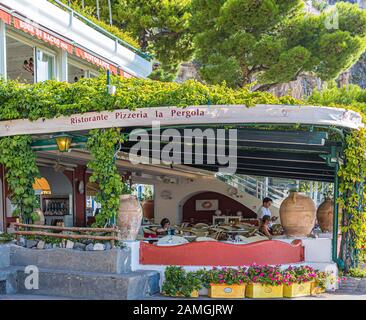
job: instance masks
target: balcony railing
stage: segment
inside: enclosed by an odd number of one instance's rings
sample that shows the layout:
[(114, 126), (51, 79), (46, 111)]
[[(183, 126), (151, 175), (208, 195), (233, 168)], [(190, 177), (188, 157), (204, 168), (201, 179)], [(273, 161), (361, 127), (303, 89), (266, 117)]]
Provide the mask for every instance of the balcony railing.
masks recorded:
[(126, 42), (110, 32), (106, 30), (89, 19), (62, 2), (58, 0), (53, 0), (49, 2), (55, 3), (60, 7), (69, 12), (70, 14), (70, 23), (72, 23), (73, 16), (74, 17), (76, 17), (81, 21), (99, 32), (108, 37), (116, 42), (116, 46), (117, 48), (117, 43), (125, 47), (147, 60), (150, 61), (154, 58), (150, 55), (149, 54), (142, 51)]

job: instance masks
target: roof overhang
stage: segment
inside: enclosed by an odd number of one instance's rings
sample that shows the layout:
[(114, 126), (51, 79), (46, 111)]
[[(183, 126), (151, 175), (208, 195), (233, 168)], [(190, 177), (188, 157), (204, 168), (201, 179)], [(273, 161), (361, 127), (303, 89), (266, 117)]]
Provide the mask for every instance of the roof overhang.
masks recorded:
[(90, 51), (120, 67), (133, 76), (138, 77), (145, 78), (152, 72), (152, 62), (145, 59), (136, 53), (103, 34), (94, 29), (73, 16), (72, 13), (65, 11), (46, 0), (16, 0), (1, 0), (0, 5), (4, 5), (10, 9), (12, 14), (18, 14), (30, 20), (33, 24), (41, 26), (49, 30)]

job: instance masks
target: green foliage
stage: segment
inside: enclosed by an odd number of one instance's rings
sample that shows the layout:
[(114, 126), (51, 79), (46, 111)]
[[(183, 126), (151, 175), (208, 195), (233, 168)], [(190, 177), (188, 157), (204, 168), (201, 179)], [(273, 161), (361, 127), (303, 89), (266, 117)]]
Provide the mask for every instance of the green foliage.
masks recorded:
[(352, 268), (348, 271), (347, 275), (352, 276), (350, 277), (362, 278), (366, 278), (366, 269), (356, 268)]
[(29, 136), (15, 136), (13, 137), (6, 137), (0, 138), (0, 163), (4, 165), (6, 169), (6, 177), (10, 192), (10, 197), (12, 204), (16, 206), (16, 208), (13, 213), (14, 216), (20, 216), (23, 222), (29, 222), (32, 220), (34, 210), (39, 207), (39, 204), (33, 188), (34, 180), (39, 177), (39, 171), (36, 162), (36, 156), (31, 147), (32, 138)]
[(88, 163), (88, 168), (92, 170), (92, 174), (89, 179), (91, 182), (95, 182), (99, 184), (99, 190), (96, 197), (96, 201), (101, 204), (101, 211), (96, 217), (95, 227), (103, 227), (110, 224), (114, 224), (119, 208), (119, 200), (124, 188), (124, 184), (118, 171), (115, 162), (116, 145), (123, 139), (118, 128), (111, 128), (109, 129), (96, 129), (91, 131), (87, 144), (87, 146), (93, 158)]
[(339, 88), (334, 85), (332, 85), (327, 88), (320, 91), (315, 90), (308, 99), (308, 103), (313, 104), (322, 105), (334, 107), (340, 107), (354, 110), (359, 112), (364, 116), (366, 113), (366, 90), (363, 89), (356, 85), (350, 85)]
[(258, 283), (268, 285), (272, 285), (277, 286), (282, 284), (283, 282), (283, 273), (280, 269), (279, 266), (271, 266), (265, 265), (261, 266), (257, 265), (253, 265), (248, 268), (247, 273), (249, 280), (249, 282), (254, 283)]
[(340, 180), (339, 190), (341, 194), (338, 201), (342, 209), (342, 250), (341, 252), (342, 258), (345, 263), (345, 272), (348, 272), (349, 268), (357, 266), (361, 257), (365, 254), (366, 232), (366, 193), (364, 187), (366, 176), (366, 128), (359, 131), (354, 131), (346, 137), (345, 161), (344, 165), (340, 168), (339, 174)]
[(365, 49), (366, 39), (366, 12), (349, 3), (338, 3), (331, 9), (324, 10), (318, 15), (308, 14), (303, 11), (303, 1), (297, 0), (263, 0), (259, 1), (243, 0), (192, 0), (192, 8), (191, 31), (194, 35), (195, 55), (201, 66), (201, 74), (204, 80), (213, 84), (225, 81), (231, 87), (241, 87), (257, 79), (261, 85), (256, 89), (263, 90), (268, 89), (273, 85), (294, 80), (302, 73), (311, 73), (325, 80), (331, 80), (355, 63)]
[(209, 283), (218, 284), (224, 284), (231, 285), (235, 284), (239, 285), (241, 284), (245, 284), (249, 282), (249, 279), (245, 268), (240, 267), (236, 269), (234, 268), (224, 268), (220, 269), (218, 268), (214, 268), (211, 270), (207, 271), (207, 272)]
[(5, 120), (27, 118), (31, 120), (42, 118), (51, 118), (85, 112), (122, 109), (132, 109), (165, 106), (173, 106), (184, 107), (189, 105), (224, 104), (242, 104), (249, 107), (258, 104), (301, 104), (302, 102), (289, 96), (277, 97), (267, 92), (252, 92), (248, 86), (237, 90), (229, 88), (224, 84), (213, 86), (207, 86), (195, 81), (187, 81), (182, 84), (162, 82), (142, 79), (124, 79), (115, 76), (111, 77), (111, 83), (116, 86), (116, 95), (107, 95), (106, 88), (106, 76), (102, 74), (99, 78), (81, 79), (74, 83), (57, 82), (52, 80), (31, 85), (21, 84), (14, 81), (0, 81), (0, 120)]
[(293, 267), (289, 266), (283, 273), (283, 282), (288, 285), (290, 285), (294, 283), (303, 283), (313, 281), (317, 276), (316, 270), (309, 266), (305, 266)]
[[(95, 1), (91, 2), (90, 4), (86, 3), (86, 7), (82, 8), (81, 1), (75, 0), (71, 2), (71, 6), (74, 10), (82, 15), (97, 25), (121, 39), (136, 48), (140, 49), (138, 41), (134, 38), (132, 34), (128, 32), (123, 30), (116, 26), (112, 26), (104, 21), (107, 21), (107, 17), (105, 17), (105, 20), (98, 20), (96, 16), (95, 8), (91, 6), (95, 6)], [(68, 5), (68, 0), (63, 0), (61, 1)], [(57, 2), (49, 1), (52, 2), (57, 5)], [(106, 10), (105, 9), (102, 5), (102, 9)], [(89, 1), (84, 1), (87, 2)]]
[(190, 297), (193, 290), (201, 290), (202, 286), (199, 276), (194, 272), (189, 272), (185, 271), (182, 267), (176, 266), (168, 266), (165, 270), (165, 278), (164, 282), (162, 286), (162, 291), (165, 295), (174, 296), (182, 295), (186, 297)]
[(9, 242), (15, 239), (15, 238), (14, 234), (6, 233), (0, 233), (0, 244), (3, 243)]
[[(190, 7), (191, 0), (172, 0), (168, 1), (162, 0), (145, 1), (135, 0), (118, 0), (114, 6), (115, 17), (116, 21), (128, 31), (137, 36), (141, 48), (154, 54), (160, 65), (161, 73), (155, 72), (152, 76), (156, 79), (171, 81), (176, 75), (180, 63), (189, 59), (193, 52), (192, 39), (189, 29), (189, 21), (191, 16)], [(159, 75), (163, 77), (158, 78)]]
[(167, 295), (172, 296), (183, 295), (187, 297), (191, 296), (192, 291), (204, 288), (210, 288), (210, 284), (217, 284), (236, 285), (252, 283), (259, 283), (267, 285), (277, 285), (309, 282), (314, 280), (320, 288), (325, 288), (327, 282), (334, 283), (334, 275), (330, 272), (322, 272), (307, 266), (294, 267), (290, 266), (284, 270), (280, 270), (279, 266), (253, 265), (248, 268), (243, 267), (233, 268), (214, 268), (210, 270), (202, 269), (192, 272), (187, 272), (183, 267), (177, 266), (168, 266), (165, 270), (165, 279), (162, 288), (162, 292)]
[(146, 185), (145, 184), (144, 189), (141, 199), (143, 201), (149, 200), (153, 200), (153, 190), (152, 186), (148, 185)]

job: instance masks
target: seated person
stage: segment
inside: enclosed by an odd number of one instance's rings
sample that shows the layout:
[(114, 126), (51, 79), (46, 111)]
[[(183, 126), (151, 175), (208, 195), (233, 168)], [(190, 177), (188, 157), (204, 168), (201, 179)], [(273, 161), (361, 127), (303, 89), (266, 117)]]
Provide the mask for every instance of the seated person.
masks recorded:
[(168, 218), (163, 218), (160, 223), (161, 227), (157, 229), (157, 233), (160, 235), (165, 235), (169, 234), (169, 233), (172, 229), (171, 230), (170, 222)]
[(259, 231), (265, 235), (271, 240), (272, 238), (271, 229), (270, 227), (271, 217), (267, 215), (265, 215), (261, 220), (261, 224), (259, 228)]

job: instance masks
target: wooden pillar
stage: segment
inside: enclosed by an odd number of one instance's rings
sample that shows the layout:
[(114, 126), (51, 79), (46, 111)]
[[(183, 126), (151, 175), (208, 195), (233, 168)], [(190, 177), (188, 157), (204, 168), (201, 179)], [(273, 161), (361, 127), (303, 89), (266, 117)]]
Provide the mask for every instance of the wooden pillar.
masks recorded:
[[(84, 165), (78, 165), (74, 171), (74, 176), (73, 191), (75, 202), (75, 227), (85, 227), (86, 225), (86, 181), (86, 171), (87, 167)], [(83, 184), (83, 186), (80, 185)]]

